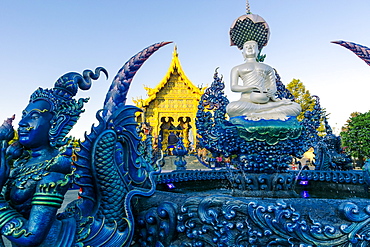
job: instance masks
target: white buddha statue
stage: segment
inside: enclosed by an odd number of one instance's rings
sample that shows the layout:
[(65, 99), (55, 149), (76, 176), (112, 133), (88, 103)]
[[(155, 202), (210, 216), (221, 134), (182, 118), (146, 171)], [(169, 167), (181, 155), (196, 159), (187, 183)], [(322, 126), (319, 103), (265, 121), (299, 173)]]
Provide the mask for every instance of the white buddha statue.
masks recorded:
[[(286, 120), (291, 116), (297, 116), (301, 111), (300, 105), (288, 99), (278, 99), (274, 96), (277, 90), (276, 83), (275, 73), (273, 68), (265, 64), (257, 62), (256, 59), (259, 53), (258, 43), (254, 41), (246, 41), (243, 46), (242, 53), (245, 59), (245, 63), (234, 67), (231, 72), (231, 91), (236, 92), (240, 92), (241, 96), (240, 100), (229, 103), (226, 109), (229, 117), (244, 116), (249, 120), (272, 119)], [(243, 81), (243, 85), (239, 85), (239, 77)]]

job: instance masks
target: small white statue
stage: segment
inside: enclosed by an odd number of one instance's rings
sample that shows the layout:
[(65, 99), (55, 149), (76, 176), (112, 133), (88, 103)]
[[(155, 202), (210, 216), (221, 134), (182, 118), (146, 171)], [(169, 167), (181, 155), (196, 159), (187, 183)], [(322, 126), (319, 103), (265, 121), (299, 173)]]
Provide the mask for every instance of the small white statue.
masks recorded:
[[(230, 102), (226, 109), (229, 117), (244, 116), (249, 120), (270, 119), (286, 120), (289, 116), (297, 116), (301, 111), (300, 105), (288, 99), (278, 99), (274, 96), (277, 90), (276, 83), (275, 73), (273, 68), (263, 63), (259, 63), (256, 59), (259, 53), (258, 43), (254, 41), (248, 41), (244, 43), (242, 53), (245, 59), (245, 63), (234, 67), (231, 72), (231, 91), (241, 93), (241, 97), (239, 101)], [(238, 81), (240, 77), (243, 81), (243, 85), (239, 85)]]

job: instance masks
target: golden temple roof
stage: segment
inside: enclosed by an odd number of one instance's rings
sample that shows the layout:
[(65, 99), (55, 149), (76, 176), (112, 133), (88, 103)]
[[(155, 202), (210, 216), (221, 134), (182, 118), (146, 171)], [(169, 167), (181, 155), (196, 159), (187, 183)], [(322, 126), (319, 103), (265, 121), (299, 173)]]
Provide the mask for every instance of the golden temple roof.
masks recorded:
[(205, 88), (199, 88), (192, 83), (187, 77), (184, 72), (181, 66), (178, 56), (177, 50), (177, 46), (175, 45), (174, 49), (171, 63), (168, 70), (166, 74), (163, 78), (157, 85), (155, 88), (144, 87), (147, 92), (148, 96), (148, 98), (144, 100), (142, 99), (134, 99), (133, 102), (139, 107), (143, 107), (148, 106), (151, 101), (155, 99), (156, 99), (158, 93), (166, 84), (169, 80), (171, 76), (172, 75), (176, 73), (178, 74), (180, 79), (179, 80), (183, 82), (192, 92), (194, 94), (199, 95), (199, 99), (204, 92)]

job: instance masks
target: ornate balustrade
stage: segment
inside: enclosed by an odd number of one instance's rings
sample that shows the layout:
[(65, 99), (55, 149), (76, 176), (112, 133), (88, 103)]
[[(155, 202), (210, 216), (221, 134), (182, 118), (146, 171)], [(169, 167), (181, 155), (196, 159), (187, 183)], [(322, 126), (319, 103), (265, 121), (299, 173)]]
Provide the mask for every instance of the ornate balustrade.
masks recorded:
[(298, 180), (302, 180), (333, 183), (338, 184), (359, 184), (361, 185), (365, 183), (362, 171), (325, 171), (309, 170), (295, 171), (291, 170), (286, 173), (274, 174), (254, 174), (244, 173), (243, 171), (222, 169), (220, 170), (194, 170), (178, 171), (162, 173), (157, 176), (157, 185), (163, 184), (195, 181), (203, 181), (228, 180), (231, 188), (246, 190), (286, 190), (291, 189), (294, 183)]

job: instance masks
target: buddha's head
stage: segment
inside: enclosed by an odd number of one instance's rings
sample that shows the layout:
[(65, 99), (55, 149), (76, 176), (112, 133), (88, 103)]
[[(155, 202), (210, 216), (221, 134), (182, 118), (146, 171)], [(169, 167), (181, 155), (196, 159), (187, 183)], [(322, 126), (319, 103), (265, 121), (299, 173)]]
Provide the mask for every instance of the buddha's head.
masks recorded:
[(251, 40), (251, 41), (244, 42), (242, 52), (244, 59), (251, 58), (257, 58), (257, 57), (259, 53), (258, 43), (255, 41)]
[(18, 134), (19, 132), (19, 142), (27, 148), (40, 148), (48, 146), (57, 147), (64, 145), (66, 142), (66, 136), (75, 124), (83, 111), (83, 106), (89, 99), (81, 98), (77, 100), (73, 98), (77, 93), (78, 89), (86, 90), (91, 87), (91, 79), (95, 80), (99, 78), (101, 70), (107, 75), (106, 69), (100, 67), (95, 70), (95, 74), (90, 70), (85, 70), (82, 75), (78, 73), (72, 72), (66, 74), (59, 78), (55, 84), (53, 89), (45, 89), (39, 88), (31, 95), (29, 103), (22, 113), (22, 118), (19, 123)]

